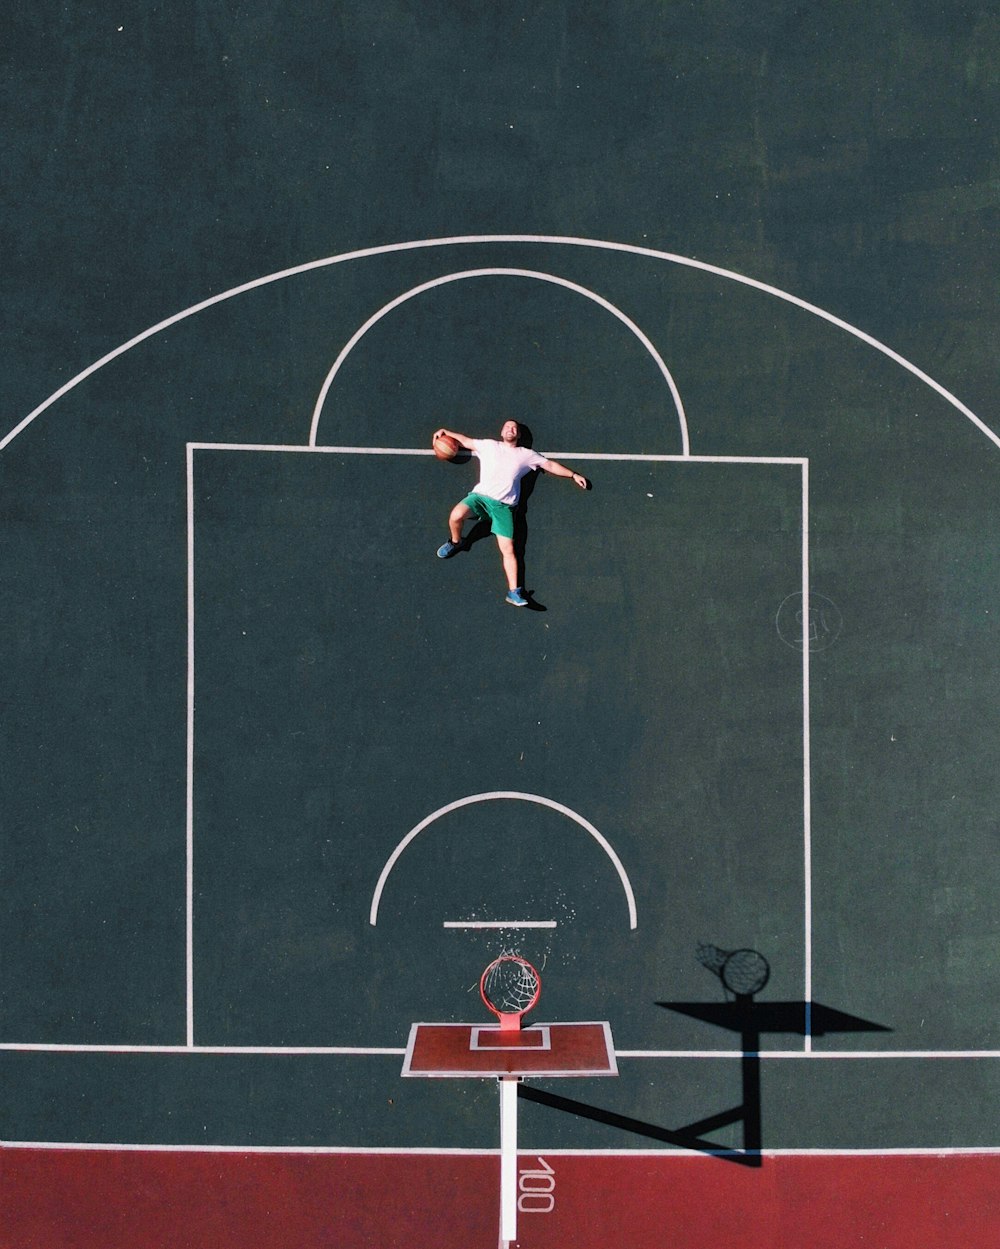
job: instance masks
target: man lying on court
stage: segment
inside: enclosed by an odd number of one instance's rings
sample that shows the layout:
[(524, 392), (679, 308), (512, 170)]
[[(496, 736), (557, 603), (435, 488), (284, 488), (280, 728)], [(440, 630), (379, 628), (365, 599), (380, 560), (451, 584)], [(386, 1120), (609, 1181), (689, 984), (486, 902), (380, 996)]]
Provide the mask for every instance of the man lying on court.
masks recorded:
[(537, 469), (558, 477), (571, 478), (578, 487), (587, 490), (590, 484), (586, 478), (557, 462), (546, 458), (522, 443), (522, 428), (515, 420), (507, 420), (502, 427), (499, 440), (471, 438), (458, 432), (441, 429), (434, 436), (435, 443), (440, 438), (450, 438), (480, 460), (480, 479), (472, 491), (453, 508), (449, 517), (450, 539), (438, 549), (437, 555), (444, 560), (464, 548), (462, 530), (465, 520), (471, 516), (489, 522), (498, 544), (508, 587), (506, 602), (517, 607), (529, 606), (520, 583), (518, 560), (514, 540), (514, 513), (520, 498), (522, 477)]

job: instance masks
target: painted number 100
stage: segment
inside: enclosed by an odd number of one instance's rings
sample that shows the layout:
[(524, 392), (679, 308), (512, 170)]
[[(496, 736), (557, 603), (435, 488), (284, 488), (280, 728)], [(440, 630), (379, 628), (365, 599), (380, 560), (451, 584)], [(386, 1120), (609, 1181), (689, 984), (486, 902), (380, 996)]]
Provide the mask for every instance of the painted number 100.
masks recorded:
[(519, 1170), (518, 1187), (519, 1192), (517, 1204), (518, 1211), (524, 1213), (551, 1213), (555, 1206), (555, 1182), (554, 1169), (540, 1156), (537, 1160), (538, 1168)]

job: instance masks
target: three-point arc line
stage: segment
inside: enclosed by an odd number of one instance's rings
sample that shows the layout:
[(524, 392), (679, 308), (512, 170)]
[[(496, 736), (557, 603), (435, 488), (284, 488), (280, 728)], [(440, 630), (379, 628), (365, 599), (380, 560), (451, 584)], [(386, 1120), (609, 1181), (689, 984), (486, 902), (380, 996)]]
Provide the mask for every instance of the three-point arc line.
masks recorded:
[(489, 801), (502, 800), (526, 801), (551, 809), (567, 817), (588, 832), (602, 848), (615, 868), (624, 890), (628, 908), (630, 929), (637, 929), (637, 912), (634, 892), (626, 870), (612, 846), (596, 827), (572, 809), (554, 800), (538, 795), (514, 791), (495, 791), (468, 796), (445, 805), (424, 818), (401, 839), (387, 860), (381, 872), (373, 894), (370, 911), (370, 925), (377, 925), (379, 906), (387, 880), (403, 852), (420, 833), (445, 815), (465, 807)]
[(932, 389), (969, 420), (996, 445), (1000, 447), (1000, 437), (952, 393), (911, 362), (873, 336), (816, 305), (762, 281), (707, 262), (644, 246), (571, 236), (519, 234), (487, 234), (443, 237), (367, 247), (307, 262), (265, 275), (211, 296), (149, 327), (104, 355), (58, 388), (0, 439), (0, 452), (38, 417), (93, 374), (149, 338), (209, 308), (238, 296), (290, 278), (359, 259), (444, 247), (505, 244), (554, 245), (634, 255), (689, 268), (735, 282), (793, 305), (851, 335), (888, 357)]

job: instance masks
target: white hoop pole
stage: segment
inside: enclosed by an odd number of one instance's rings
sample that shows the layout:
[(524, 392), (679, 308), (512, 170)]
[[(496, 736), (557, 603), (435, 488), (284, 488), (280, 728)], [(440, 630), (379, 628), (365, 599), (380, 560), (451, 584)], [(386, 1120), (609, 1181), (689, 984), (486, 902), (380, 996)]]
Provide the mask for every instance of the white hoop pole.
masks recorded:
[(499, 1081), (500, 1089), (501, 1178), (500, 1191), (500, 1240), (502, 1247), (511, 1244), (517, 1239), (517, 1077), (500, 1077)]

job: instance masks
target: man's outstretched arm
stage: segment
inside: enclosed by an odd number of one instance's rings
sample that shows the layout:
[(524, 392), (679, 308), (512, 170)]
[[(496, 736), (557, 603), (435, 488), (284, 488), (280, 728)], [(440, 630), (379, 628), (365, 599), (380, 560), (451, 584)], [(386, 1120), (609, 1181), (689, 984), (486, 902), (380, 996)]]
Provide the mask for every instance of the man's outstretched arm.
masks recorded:
[(571, 478), (578, 487), (585, 490), (590, 488), (590, 483), (587, 478), (556, 461), (546, 459), (540, 467), (546, 472), (559, 477)]

